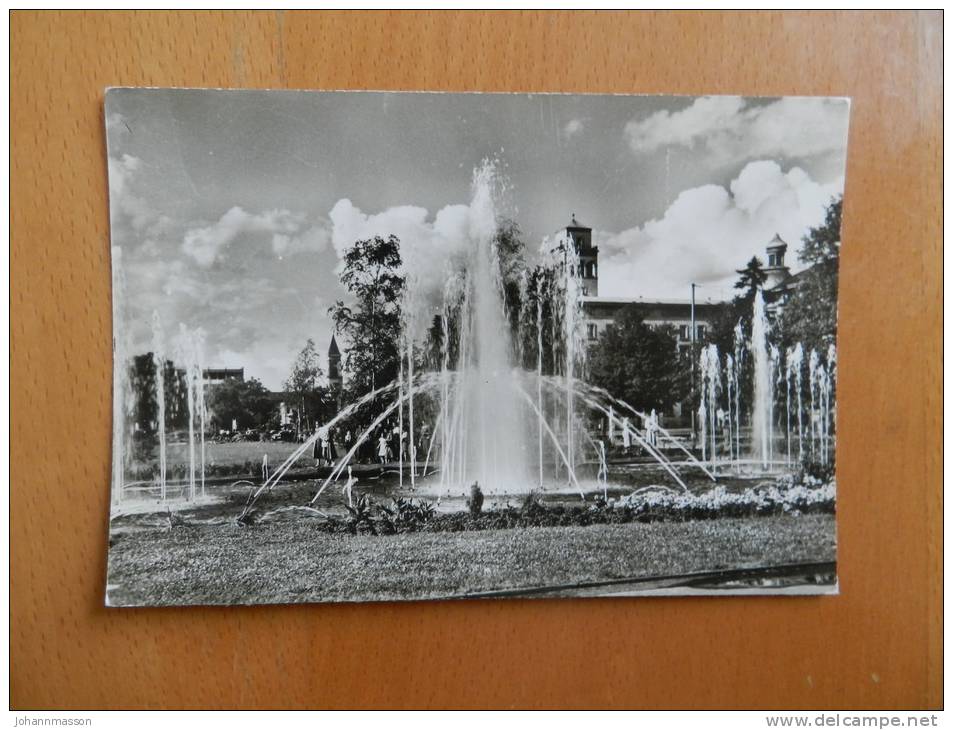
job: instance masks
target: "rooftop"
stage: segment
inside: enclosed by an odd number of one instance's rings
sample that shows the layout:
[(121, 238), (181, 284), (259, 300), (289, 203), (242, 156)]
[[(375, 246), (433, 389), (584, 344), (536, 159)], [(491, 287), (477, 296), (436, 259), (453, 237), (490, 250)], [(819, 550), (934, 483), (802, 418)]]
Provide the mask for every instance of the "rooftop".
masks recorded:
[[(628, 304), (659, 305), (678, 305), (691, 306), (691, 299), (665, 299), (653, 298), (647, 299), (639, 297), (602, 297), (584, 296), (581, 298), (583, 303), (604, 304)], [(722, 304), (723, 302), (710, 299), (701, 300), (696, 298), (695, 303), (696, 306)]]
[(591, 228), (579, 222), (576, 217), (574, 212), (572, 213), (570, 222), (566, 228), (576, 228), (580, 229), (591, 230)]

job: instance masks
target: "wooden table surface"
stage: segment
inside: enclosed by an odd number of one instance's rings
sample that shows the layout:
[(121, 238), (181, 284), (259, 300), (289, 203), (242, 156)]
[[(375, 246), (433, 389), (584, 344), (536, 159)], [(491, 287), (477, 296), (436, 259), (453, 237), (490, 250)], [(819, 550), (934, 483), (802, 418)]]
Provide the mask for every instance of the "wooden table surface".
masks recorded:
[[(941, 17), (939, 13), (573, 13), (569, 12), (277, 13), (13, 13), (11, 18), (12, 242), (11, 696), (14, 708), (596, 707), (661, 708), (927, 708), (941, 705), (941, 406)], [(518, 91), (776, 95), (843, 95), (853, 97), (844, 216), (840, 306), (838, 444), (840, 597), (647, 598), (126, 610), (103, 609), (110, 458), (111, 316), (103, 89), (115, 85), (338, 89)]]

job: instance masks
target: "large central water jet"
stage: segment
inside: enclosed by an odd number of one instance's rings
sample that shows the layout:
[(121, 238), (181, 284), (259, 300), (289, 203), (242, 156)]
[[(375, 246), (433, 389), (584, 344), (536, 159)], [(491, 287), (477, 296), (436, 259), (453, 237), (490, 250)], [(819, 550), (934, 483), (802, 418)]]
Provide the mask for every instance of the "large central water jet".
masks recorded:
[[(455, 383), (442, 406), (442, 417), (453, 435), (444, 446), (442, 460), (442, 482), (449, 487), (459, 487), (478, 481), (486, 490), (496, 492), (525, 487), (530, 476), (530, 429), (520, 397), (515, 389), (517, 375), (514, 371), (513, 348), (505, 310), (499, 252), (496, 236), (498, 225), (494, 196), (494, 165), (485, 162), (474, 174), (462, 276), (463, 284), (458, 305), (443, 308), (458, 311), (456, 326), (458, 341)], [(443, 347), (448, 348), (451, 344), (445, 339)]]

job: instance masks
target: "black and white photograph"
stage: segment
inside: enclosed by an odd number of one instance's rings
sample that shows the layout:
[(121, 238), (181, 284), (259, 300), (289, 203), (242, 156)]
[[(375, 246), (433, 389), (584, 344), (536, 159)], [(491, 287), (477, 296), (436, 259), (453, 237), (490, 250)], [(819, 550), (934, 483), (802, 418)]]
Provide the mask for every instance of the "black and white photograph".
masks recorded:
[(850, 99), (830, 97), (663, 96), (110, 88), (106, 96), (113, 313), (112, 474), (105, 603), (115, 607), (458, 599), (768, 594), (837, 594), (837, 300)]

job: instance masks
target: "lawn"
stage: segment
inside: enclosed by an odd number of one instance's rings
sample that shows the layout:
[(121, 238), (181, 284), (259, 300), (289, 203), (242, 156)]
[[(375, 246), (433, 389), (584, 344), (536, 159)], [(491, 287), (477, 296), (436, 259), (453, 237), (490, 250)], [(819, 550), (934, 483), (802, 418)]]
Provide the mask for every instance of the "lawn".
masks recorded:
[[(263, 455), (267, 454), (271, 467), (278, 466), (301, 444), (297, 443), (266, 441), (248, 441), (219, 443), (206, 441), (206, 464), (211, 465), (242, 465), (249, 461), (257, 465), (261, 464)], [(169, 443), (167, 447), (167, 462), (170, 466), (180, 464), (189, 464), (189, 443)], [(302, 458), (302, 463), (312, 465), (310, 448), (306, 456)], [(198, 459), (198, 444), (196, 444), (196, 459)]]
[(314, 520), (302, 519), (243, 528), (232, 525), (197, 525), (114, 534), (109, 557), (109, 600), (111, 605), (166, 605), (375, 600), (452, 597), (476, 592), (722, 569), (835, 560), (834, 515), (820, 514), (652, 523), (530, 528), (444, 533), (419, 532), (386, 536), (325, 534)]

